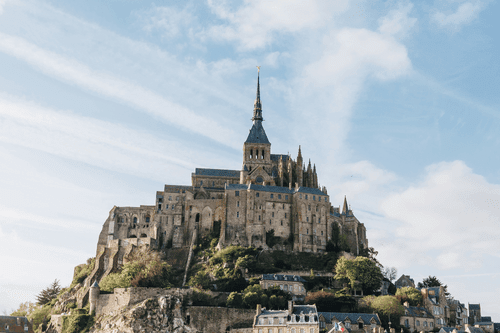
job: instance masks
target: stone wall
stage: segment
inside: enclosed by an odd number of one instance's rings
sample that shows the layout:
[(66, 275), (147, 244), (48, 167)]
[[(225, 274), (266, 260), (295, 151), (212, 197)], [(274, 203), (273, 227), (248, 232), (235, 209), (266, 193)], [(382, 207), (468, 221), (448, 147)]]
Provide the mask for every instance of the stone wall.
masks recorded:
[(171, 295), (184, 296), (190, 291), (186, 289), (174, 289), (152, 288), (115, 288), (113, 294), (100, 294), (96, 306), (96, 315), (106, 314), (109, 315), (113, 315), (128, 306), (139, 303), (149, 298), (157, 298), (166, 295)]
[(246, 328), (244, 329), (252, 328), (254, 316), (255, 316), (255, 310), (218, 307), (191, 306), (186, 308), (185, 315), (185, 320), (189, 325), (190, 327), (194, 328), (200, 332), (224, 332), (228, 329), (234, 329), (234, 332), (244, 332), (240, 329)]

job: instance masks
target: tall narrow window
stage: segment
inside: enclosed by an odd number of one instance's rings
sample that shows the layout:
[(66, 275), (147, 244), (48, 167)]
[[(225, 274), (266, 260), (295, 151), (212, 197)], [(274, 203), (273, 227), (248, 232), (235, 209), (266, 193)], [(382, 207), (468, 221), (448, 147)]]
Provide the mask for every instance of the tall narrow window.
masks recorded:
[(250, 149), (250, 159), (254, 158), (253, 157), (253, 149)]
[(264, 159), (265, 157), (265, 152), (263, 149), (261, 152), (261, 159)]
[(256, 149), (255, 158), (259, 159), (258, 158), (259, 156), (258, 149)]

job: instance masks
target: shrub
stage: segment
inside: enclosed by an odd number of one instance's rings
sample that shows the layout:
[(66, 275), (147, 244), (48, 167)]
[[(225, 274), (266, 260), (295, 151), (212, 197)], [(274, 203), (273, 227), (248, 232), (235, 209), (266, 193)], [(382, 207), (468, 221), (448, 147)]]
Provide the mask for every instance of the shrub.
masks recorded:
[(94, 323), (94, 319), (92, 315), (75, 313), (70, 315), (63, 317), (62, 333), (82, 333), (87, 332)]

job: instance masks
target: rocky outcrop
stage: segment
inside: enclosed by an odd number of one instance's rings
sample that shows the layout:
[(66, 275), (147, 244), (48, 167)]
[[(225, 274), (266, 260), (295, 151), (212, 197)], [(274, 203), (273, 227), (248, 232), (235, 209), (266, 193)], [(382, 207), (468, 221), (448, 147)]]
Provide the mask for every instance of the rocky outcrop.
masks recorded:
[(192, 328), (185, 322), (182, 312), (182, 299), (174, 295), (167, 295), (148, 299), (130, 308), (126, 308), (112, 316), (104, 315), (97, 317), (94, 325), (89, 332), (110, 333), (142, 333), (171, 332), (175, 333), (192, 332), (197, 332), (197, 330)]

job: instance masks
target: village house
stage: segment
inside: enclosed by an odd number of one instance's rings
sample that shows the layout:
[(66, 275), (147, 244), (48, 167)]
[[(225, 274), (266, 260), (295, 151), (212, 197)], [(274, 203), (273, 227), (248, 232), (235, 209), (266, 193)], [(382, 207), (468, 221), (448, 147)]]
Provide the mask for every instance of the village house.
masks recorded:
[(305, 280), (297, 275), (270, 274), (263, 274), (261, 279), (260, 284), (263, 289), (267, 289), (274, 286), (279, 286), (280, 289), (289, 293), (292, 295), (292, 301), (303, 301), (306, 295), (306, 291), (304, 285)]
[(0, 332), (3, 333), (21, 332), (34, 333), (33, 328), (31, 324), (26, 317), (22, 316), (0, 316)]
[(378, 314), (356, 313), (321, 312), (319, 312), (319, 326), (321, 330), (325, 329), (329, 332), (337, 323), (338, 327), (347, 329), (350, 333), (364, 333), (368, 331), (373, 332), (380, 332), (381, 328), (381, 322)]
[(433, 330), (435, 326), (435, 319), (431, 312), (425, 307), (421, 307), (409, 306), (408, 302), (404, 302), (404, 314), (400, 318), (400, 325), (406, 327), (412, 332), (428, 332)]
[(315, 305), (296, 305), (291, 301), (289, 301), (288, 310), (268, 310), (257, 304), (256, 314), (254, 318), (253, 333), (319, 333), (319, 328), (318, 313)]

